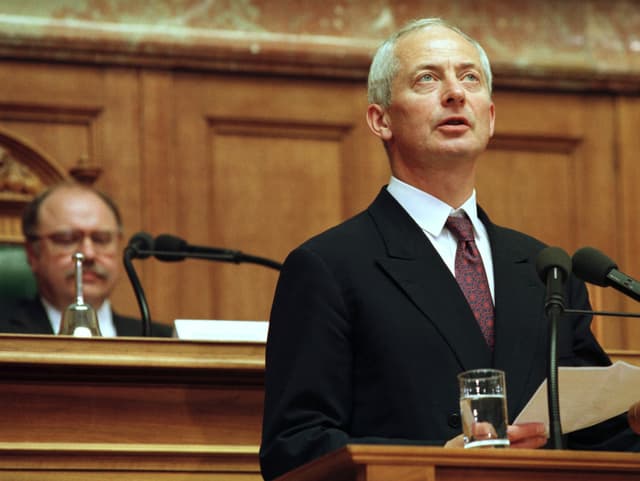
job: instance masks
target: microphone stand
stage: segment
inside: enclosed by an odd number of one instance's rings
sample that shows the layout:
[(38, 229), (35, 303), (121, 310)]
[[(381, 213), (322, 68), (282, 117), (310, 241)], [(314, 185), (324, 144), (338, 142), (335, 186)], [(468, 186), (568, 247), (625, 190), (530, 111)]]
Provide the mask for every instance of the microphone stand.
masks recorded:
[[(564, 310), (564, 305), (563, 296), (549, 289), (551, 282), (548, 282), (548, 299), (545, 305), (545, 310), (549, 323), (550, 333), (548, 366), (547, 379), (548, 377), (547, 395), (550, 429), (550, 437), (553, 449), (565, 449), (563, 436), (562, 435), (560, 413), (558, 379), (558, 358), (557, 354), (558, 334), (558, 326), (559, 320)], [(560, 275), (558, 267), (552, 267), (553, 271), (548, 275), (556, 277)]]
[(547, 397), (550, 420), (550, 433), (552, 444), (554, 449), (564, 449), (564, 441), (562, 437), (559, 401), (558, 374), (557, 351), (558, 329), (557, 327), (562, 310), (554, 308), (549, 310), (547, 314), (550, 324), (550, 337), (549, 352), (548, 375), (549, 385), (548, 383)]
[(571, 309), (564, 309), (564, 314), (584, 314), (599, 315), (613, 317), (623, 317), (640, 318), (640, 313), (614, 312), (616, 311), (595, 311), (591, 310)]
[(151, 320), (148, 305), (144, 291), (131, 260), (133, 254), (144, 254), (144, 251), (140, 251), (129, 246), (124, 249), (123, 258), (123, 262), (128, 276), (133, 287), (142, 317), (142, 335), (149, 338), (152, 334), (151, 329)]
[(239, 260), (234, 261), (237, 263), (245, 262), (250, 263), (257, 264), (277, 270), (279, 270), (282, 268), (282, 264), (278, 262), (268, 259), (261, 257), (255, 256), (239, 253)]
[(134, 291), (142, 317), (143, 329), (142, 336), (151, 336), (152, 325), (148, 305), (143, 288), (139, 280), (131, 259), (136, 256), (140, 258), (144, 258), (154, 256), (160, 260), (169, 261), (179, 261), (187, 258), (193, 258), (238, 263), (246, 262), (265, 266), (276, 270), (280, 270), (282, 266), (280, 263), (266, 258), (244, 254), (240, 251), (222, 250), (212, 252), (208, 251), (172, 251), (150, 250), (141, 249), (137, 247), (128, 246), (124, 249), (123, 258), (123, 262)]
[(237, 263), (251, 263), (260, 265), (277, 270), (281, 270), (282, 264), (273, 260), (257, 256), (244, 254), (239, 251), (227, 251), (218, 253), (210, 252), (203, 252), (167, 251), (151, 250), (153, 251), (139, 250), (137, 255), (152, 255), (163, 260), (181, 260), (185, 258), (192, 258), (226, 262)]

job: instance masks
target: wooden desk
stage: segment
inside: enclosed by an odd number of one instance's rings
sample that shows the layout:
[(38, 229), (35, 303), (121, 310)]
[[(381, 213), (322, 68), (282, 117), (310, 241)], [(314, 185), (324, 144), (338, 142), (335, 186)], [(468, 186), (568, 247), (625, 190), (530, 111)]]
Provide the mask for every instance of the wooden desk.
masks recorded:
[[(77, 479), (60, 474), (82, 468), (83, 474), (78, 479), (94, 479), (87, 474), (95, 471), (97, 479), (110, 479), (117, 474), (106, 472), (117, 465), (122, 480), (126, 473), (154, 471), (151, 479), (172, 479), (176, 472), (215, 479), (260, 480), (257, 452), (260, 440), (263, 397), (264, 345), (181, 341), (169, 339), (117, 338), (82, 339), (51, 336), (0, 335), (0, 478), (4, 479), (11, 473), (11, 479)], [(211, 476), (220, 472), (225, 473), (223, 479)], [(40, 470), (47, 468), (46, 477)], [(134, 479), (148, 479), (137, 475)]]
[(547, 481), (627, 481), (640, 479), (640, 455), (633, 453), (615, 453), (551, 450), (489, 449), (471, 450), (413, 446), (357, 445), (350, 445), (279, 477), (278, 481)]
[[(171, 339), (116, 338), (85, 339), (1, 334), (0, 342), (0, 478), (21, 481), (202, 480), (261, 481), (258, 461), (263, 399), (264, 345), (182, 341)], [(445, 450), (441, 448), (406, 447), (350, 446), (284, 477), (287, 481), (338, 480), (379, 481), (462, 479), (534, 480), (546, 476), (558, 480), (556, 471), (569, 475), (573, 470), (575, 479), (640, 479), (640, 455), (604, 453)]]
[(640, 367), (640, 351), (634, 350), (607, 350), (607, 352), (613, 362), (620, 360)]

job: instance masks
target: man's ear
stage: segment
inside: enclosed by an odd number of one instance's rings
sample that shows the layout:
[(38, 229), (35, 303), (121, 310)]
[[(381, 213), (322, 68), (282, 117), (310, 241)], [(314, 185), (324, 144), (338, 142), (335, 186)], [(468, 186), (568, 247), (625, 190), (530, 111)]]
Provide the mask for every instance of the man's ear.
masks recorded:
[(495, 127), (495, 106), (493, 102), (492, 102), (490, 106), (490, 129), (489, 136), (493, 138)]
[(33, 271), (36, 265), (39, 252), (38, 253), (39, 246), (34, 245), (34, 243), (27, 241), (24, 246), (27, 262)]
[(367, 124), (372, 132), (383, 141), (387, 141), (391, 139), (392, 135), (390, 123), (386, 109), (377, 104), (369, 104), (367, 111)]

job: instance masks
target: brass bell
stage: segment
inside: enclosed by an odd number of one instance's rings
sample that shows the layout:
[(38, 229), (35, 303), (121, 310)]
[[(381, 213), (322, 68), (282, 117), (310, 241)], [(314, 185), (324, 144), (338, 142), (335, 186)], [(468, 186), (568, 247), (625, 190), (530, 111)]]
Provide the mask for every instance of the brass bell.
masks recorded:
[(69, 335), (79, 337), (92, 337), (101, 336), (97, 316), (93, 307), (88, 304), (84, 303), (82, 278), (84, 254), (77, 252), (72, 256), (75, 264), (75, 274), (76, 302), (71, 304), (66, 308), (62, 318), (58, 335)]

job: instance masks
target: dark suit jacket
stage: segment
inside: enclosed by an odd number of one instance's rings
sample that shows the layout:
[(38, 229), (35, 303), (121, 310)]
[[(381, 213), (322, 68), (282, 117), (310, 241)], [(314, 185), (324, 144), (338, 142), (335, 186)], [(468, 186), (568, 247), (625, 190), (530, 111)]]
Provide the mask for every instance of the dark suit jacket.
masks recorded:
[[(264, 423), (260, 454), (263, 477), (270, 479), (349, 442), (441, 444), (461, 433), (457, 373), (471, 369), (492, 366), (506, 371), (508, 410), (511, 422), (545, 378), (548, 353), (548, 323), (544, 314), (545, 287), (535, 271), (535, 259), (544, 244), (522, 233), (497, 226), (480, 210), (481, 219), (488, 229), (493, 258), (495, 282), (495, 348), (492, 354), (456, 281), (425, 235), (385, 188), (366, 211), (303, 244), (288, 255), (279, 278), (271, 314), (266, 359)], [(590, 332), (590, 316), (564, 317), (559, 328), (559, 360), (562, 365), (607, 365), (611, 363)], [(573, 307), (589, 308), (585, 285), (571, 276), (567, 284), (566, 304)], [(582, 438), (575, 436), (574, 446), (601, 447), (599, 434), (590, 432)], [(633, 433), (625, 431), (625, 443)]]
[[(9, 333), (40, 334), (54, 334), (45, 309), (39, 298), (31, 299), (0, 299), (0, 332)], [(142, 336), (141, 320), (123, 316), (113, 312), (113, 320), (118, 336)], [(171, 327), (163, 324), (153, 323), (152, 328), (152, 336), (157, 337), (171, 337), (173, 331)]]

